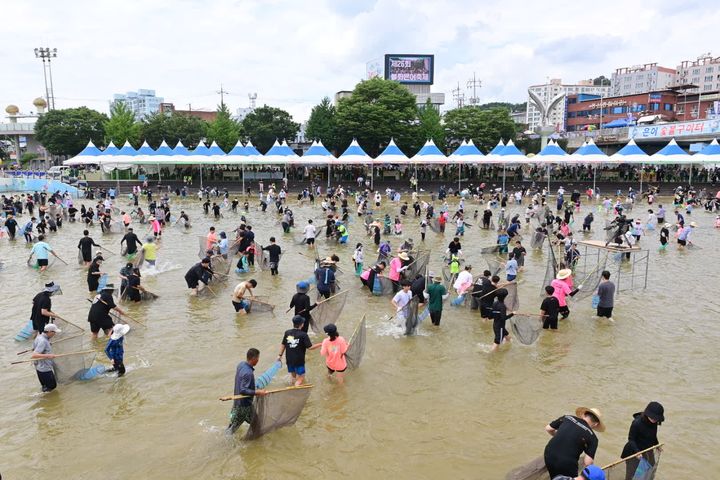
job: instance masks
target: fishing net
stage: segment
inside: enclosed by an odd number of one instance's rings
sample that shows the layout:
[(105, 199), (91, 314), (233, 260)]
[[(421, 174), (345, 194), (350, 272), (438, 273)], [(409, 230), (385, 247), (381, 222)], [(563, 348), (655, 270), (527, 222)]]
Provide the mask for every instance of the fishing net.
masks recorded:
[(207, 238), (204, 236), (198, 236), (198, 243), (199, 245), (198, 256), (201, 260), (207, 256), (207, 251), (209, 250), (207, 247)]
[(420, 309), (420, 303), (418, 297), (413, 297), (403, 310), (403, 314), (405, 318), (405, 335), (412, 335), (416, 333), (418, 325), (422, 322), (423, 319), (430, 315), (426, 305), (423, 305), (424, 308)]
[(280, 428), (293, 425), (300, 416), (310, 394), (309, 386), (303, 387), (292, 387), (274, 392), (264, 396), (256, 396), (253, 403), (253, 415), (249, 428), (243, 440), (253, 440)]
[(144, 249), (141, 248), (131, 262), (132, 262), (135, 267), (138, 268), (143, 265), (145, 258), (145, 253)]
[(376, 275), (375, 278), (373, 288), (373, 294), (378, 296), (383, 295), (392, 295), (394, 292), (394, 282), (387, 277)]
[(618, 462), (611, 464), (603, 468), (606, 475), (606, 480), (624, 480), (628, 479), (637, 480), (653, 480), (658, 467), (661, 453), (660, 445), (646, 450), (641, 453), (641, 458), (637, 458), (638, 454), (635, 454)]
[[(69, 382), (78, 378), (91, 368), (96, 356), (96, 352), (92, 351), (89, 353), (84, 353), (57, 357), (53, 360), (54, 370), (57, 382), (61, 384)], [(53, 354), (58, 355), (92, 350), (89, 346), (85, 335), (70, 336), (72, 337), (64, 336), (62, 342), (55, 341), (52, 350)], [(65, 330), (61, 333), (65, 334)]]
[(334, 295), (318, 304), (316, 308), (312, 310), (312, 320), (311, 325), (312, 329), (316, 334), (323, 335), (325, 326), (336, 321), (344, 308), (347, 298), (347, 291), (339, 294)]
[(269, 252), (265, 252), (261, 249), (264, 247), (256, 242), (253, 242), (254, 256), (254, 264), (256, 268), (260, 271), (269, 270), (269, 255), (268, 258), (268, 262), (265, 262), (265, 255)]
[(274, 311), (275, 305), (261, 301), (257, 300), (250, 299), (249, 301), (250, 305), (250, 309), (249, 309), (248, 313), (265, 313), (269, 312), (271, 313)]
[(508, 292), (508, 294), (504, 301), (504, 303), (509, 311), (517, 311), (520, 307), (519, 299), (516, 282), (511, 282), (503, 286)]
[(484, 260), (485, 260), (492, 275), (497, 275), (502, 268), (502, 259), (498, 255), (499, 250), (499, 246), (495, 245), (494, 246), (486, 247), (481, 248), (480, 254)]
[(118, 221), (115, 221), (111, 223), (109, 230), (110, 233), (124, 233), (125, 229), (124, 224)]
[(596, 292), (601, 280), (601, 275), (606, 266), (609, 254), (608, 250), (595, 249), (594, 253), (588, 249), (585, 255), (582, 256), (579, 263), (575, 266), (573, 274), (577, 284), (584, 287), (571, 298), (576, 301), (585, 299), (591, 296)]
[(406, 278), (413, 279), (415, 278), (417, 274), (424, 274), (430, 259), (430, 252), (417, 252), (415, 259), (408, 267), (406, 271)]
[(542, 323), (537, 317), (526, 315), (521, 315), (515, 314), (510, 320), (511, 329), (514, 336), (524, 345), (532, 345), (539, 337), (542, 327)]
[(551, 284), (555, 278), (558, 270), (558, 265), (555, 253), (555, 248), (552, 243), (548, 243), (548, 257), (544, 279), (544, 280), (541, 286), (541, 296), (546, 296), (545, 287)]
[(267, 387), (274, 377), (278, 372), (282, 366), (282, 362), (278, 360), (272, 364), (273, 365), (260, 375), (256, 377), (255, 381), (256, 389), (263, 389)]
[(349, 367), (353, 369), (358, 368), (362, 360), (365, 351), (366, 341), (366, 320), (364, 315), (363, 317), (350, 338), (348, 349), (345, 354), (345, 358)]
[(549, 475), (542, 456), (531, 461), (526, 464), (516, 468), (507, 473), (504, 480), (549, 480)]
[(439, 220), (436, 218), (432, 218), (428, 223), (428, 227), (435, 233), (440, 233), (440, 227)]
[(626, 202), (622, 204), (623, 210), (627, 213), (628, 213), (632, 212), (634, 204), (633, 202), (629, 201)]
[(535, 231), (530, 241), (530, 245), (532, 249), (541, 249), (547, 236), (545, 233)]

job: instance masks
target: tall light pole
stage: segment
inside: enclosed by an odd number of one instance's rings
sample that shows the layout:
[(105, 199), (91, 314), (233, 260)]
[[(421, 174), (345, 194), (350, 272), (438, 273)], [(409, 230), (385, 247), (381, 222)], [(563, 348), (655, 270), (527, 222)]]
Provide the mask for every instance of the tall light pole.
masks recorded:
[[(48, 104), (48, 109), (51, 110), (55, 108), (51, 64), (51, 59), (57, 57), (57, 48), (42, 47), (38, 48), (34, 48), (35, 57), (42, 59), (43, 65), (43, 70), (47, 102)], [(50, 78), (50, 84), (48, 89), (48, 75)]]

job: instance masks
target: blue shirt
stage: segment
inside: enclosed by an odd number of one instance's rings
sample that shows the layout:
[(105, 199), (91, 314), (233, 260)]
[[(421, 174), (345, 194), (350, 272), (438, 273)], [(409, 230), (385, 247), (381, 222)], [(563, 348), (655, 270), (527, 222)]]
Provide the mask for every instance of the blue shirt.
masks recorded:
[(219, 251), (220, 249), (220, 254), (225, 255), (227, 254), (229, 249), (228, 240), (227, 238), (222, 238), (218, 241)]
[(255, 394), (255, 386), (254, 369), (250, 364), (245, 361), (239, 363), (236, 369), (234, 392), (235, 395), (247, 395), (251, 398), (238, 399), (234, 401), (234, 406), (252, 406), (253, 397)]
[(37, 242), (32, 248), (31, 252), (35, 255), (38, 260), (47, 260), (48, 258), (49, 252), (51, 249), (50, 245), (44, 242)]
[(678, 239), (681, 240), (687, 241), (689, 239), (692, 229), (691, 227), (686, 227), (685, 229), (684, 227), (678, 236)]
[(114, 340), (111, 339), (106, 345), (105, 352), (109, 359), (118, 362), (122, 363), (124, 358), (124, 348), (123, 343), (124, 337)]
[(315, 271), (315, 275), (317, 283), (317, 287), (318, 291), (323, 292), (327, 292), (331, 291), (330, 285), (335, 283), (335, 274), (330, 268), (324, 267), (326, 268), (319, 268)]
[(506, 264), (506, 274), (509, 275), (517, 275), (518, 271), (518, 266), (517, 262), (514, 258), (509, 260), (508, 260)]

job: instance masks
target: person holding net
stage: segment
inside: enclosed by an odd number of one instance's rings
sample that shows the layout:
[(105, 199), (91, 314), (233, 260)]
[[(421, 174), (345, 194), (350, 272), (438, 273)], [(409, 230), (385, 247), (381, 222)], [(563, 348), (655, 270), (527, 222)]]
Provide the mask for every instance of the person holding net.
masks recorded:
[(255, 348), (250, 348), (246, 354), (246, 360), (239, 363), (236, 369), (234, 392), (235, 395), (243, 395), (247, 398), (235, 399), (230, 415), (230, 423), (227, 429), (228, 434), (234, 434), (243, 422), (247, 422), (249, 425), (252, 420), (253, 412), (252, 404), (254, 396), (263, 396), (267, 394), (267, 391), (263, 389), (256, 389), (255, 382), (254, 368), (259, 361), (260, 355), (260, 351)]
[(605, 428), (600, 411), (595, 408), (587, 408), (581, 407), (576, 409), (575, 415), (564, 415), (546, 425), (545, 430), (552, 437), (546, 446), (544, 452), (544, 461), (551, 479), (584, 478), (578, 475), (578, 465), (580, 457), (584, 452), (584, 468), (593, 465), (599, 441), (595, 432), (603, 432)]

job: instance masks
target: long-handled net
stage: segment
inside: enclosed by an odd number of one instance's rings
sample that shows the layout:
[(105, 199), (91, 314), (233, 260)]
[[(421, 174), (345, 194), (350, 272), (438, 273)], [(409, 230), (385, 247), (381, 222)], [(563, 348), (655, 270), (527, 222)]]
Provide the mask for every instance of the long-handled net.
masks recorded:
[(232, 263), (229, 258), (225, 258), (220, 255), (214, 255), (211, 259), (211, 268), (214, 272), (222, 274), (220, 275), (214, 275), (212, 280), (219, 281), (224, 281), (228, 279), (228, 275), (232, 267)]
[(263, 389), (267, 387), (278, 372), (282, 366), (281, 360), (277, 360), (264, 372), (260, 375), (256, 377), (255, 381), (256, 389)]
[(517, 339), (524, 345), (532, 345), (539, 337), (542, 330), (542, 323), (539, 319), (539, 317), (519, 314), (515, 314), (509, 321), (513, 335)]
[(201, 260), (207, 256), (207, 251), (211, 249), (212, 245), (209, 246), (211, 248), (208, 248), (208, 245), (207, 238), (204, 236), (197, 236), (199, 248), (198, 252), (198, 256)]
[(498, 255), (499, 250), (499, 246), (495, 245), (494, 246), (486, 247), (481, 248), (480, 256), (485, 260), (492, 275), (497, 275), (502, 268), (502, 259)]
[[(91, 353), (83, 353), (58, 357), (53, 360), (53, 367), (57, 382), (61, 384), (68, 383), (79, 378), (89, 370), (92, 366), (96, 356), (96, 352), (92, 351)], [(56, 342), (53, 348), (53, 354), (60, 355), (91, 350), (85, 335), (79, 335), (72, 337), (68, 337), (62, 342)]]
[(661, 451), (662, 444), (660, 444), (608, 465), (603, 468), (606, 475), (606, 480), (624, 480), (628, 479), (637, 480), (653, 480), (657, 471), (662, 450)]
[(274, 311), (275, 305), (258, 300), (254, 300), (250, 299), (250, 309), (248, 313), (266, 313), (268, 312), (273, 313)]
[(419, 299), (417, 297), (413, 297), (406, 307), (402, 310), (405, 316), (405, 335), (413, 335), (415, 334), (420, 323), (429, 316), (429, 310), (426, 304), (420, 305)]
[(584, 287), (571, 298), (576, 301), (585, 299), (594, 294), (600, 284), (602, 272), (604, 271), (608, 260), (609, 252), (605, 250), (598, 250), (593, 252), (588, 249), (574, 268), (574, 278), (576, 283)]
[(332, 296), (318, 303), (317, 307), (312, 312), (312, 321), (310, 326), (315, 333), (319, 335), (323, 335), (325, 325), (336, 322), (346, 303), (348, 295), (345, 291)]
[(383, 295), (392, 295), (394, 291), (394, 282), (387, 277), (376, 275), (375, 278), (373, 288), (373, 294), (378, 296)]
[(540, 292), (541, 296), (545, 296), (545, 287), (551, 284), (551, 282), (555, 279), (559, 266), (555, 253), (555, 247), (550, 241), (548, 244), (548, 257), (546, 266), (546, 270), (543, 282), (540, 289), (541, 293)]
[(366, 343), (366, 319), (364, 315), (349, 340), (349, 347), (345, 354), (345, 358), (349, 367), (353, 369), (358, 368), (364, 355)]
[(510, 282), (503, 285), (503, 288), (507, 290), (508, 294), (504, 301), (504, 303), (509, 311), (516, 311), (520, 309), (520, 305), (517, 287), (518, 286), (516, 282)]
[(310, 394), (311, 384), (300, 387), (290, 387), (274, 391), (264, 396), (256, 396), (253, 403), (253, 413), (249, 428), (243, 440), (253, 440), (280, 428), (293, 425), (300, 416)]
[(533, 249), (541, 249), (547, 236), (545, 233), (536, 231), (533, 234), (530, 241), (530, 247)]
[(424, 251), (422, 252), (417, 252), (415, 259), (408, 267), (406, 271), (406, 278), (414, 279), (418, 273), (423, 274), (425, 271), (430, 259), (430, 251)]

